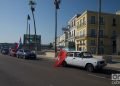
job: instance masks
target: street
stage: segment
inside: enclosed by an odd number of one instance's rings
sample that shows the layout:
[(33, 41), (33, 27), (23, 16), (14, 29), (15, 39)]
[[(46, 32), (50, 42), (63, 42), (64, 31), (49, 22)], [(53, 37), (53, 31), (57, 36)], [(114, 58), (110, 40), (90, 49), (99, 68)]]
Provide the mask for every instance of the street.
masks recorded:
[(11, 57), (6, 55), (1, 55), (0, 53), (0, 86), (112, 86), (111, 81), (111, 73), (114, 73), (114, 71), (106, 70), (104, 70), (100, 72), (91, 73), (84, 70), (85, 69), (70, 67), (65, 67), (67, 68), (61, 67), (55, 67), (52, 65), (55, 63), (51, 60), (43, 59), (31, 60), (19, 59), (15, 57)]

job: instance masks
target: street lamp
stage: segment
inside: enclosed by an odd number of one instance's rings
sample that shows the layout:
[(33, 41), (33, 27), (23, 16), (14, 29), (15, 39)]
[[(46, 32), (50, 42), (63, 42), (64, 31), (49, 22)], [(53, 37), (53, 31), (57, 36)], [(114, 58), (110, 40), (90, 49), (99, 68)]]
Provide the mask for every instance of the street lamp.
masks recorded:
[(29, 3), (29, 4), (31, 8), (33, 19), (34, 25), (35, 37), (35, 52), (37, 52), (37, 41), (36, 28), (35, 17), (34, 16), (35, 6), (36, 4), (34, 0), (30, 0)]
[(100, 34), (101, 22), (101, 0), (99, 0), (99, 5), (98, 10), (99, 8), (98, 17), (98, 23), (97, 36), (97, 47), (96, 54), (98, 55), (100, 52)]
[(54, 0), (55, 10), (55, 58), (57, 55), (57, 44), (56, 46), (57, 42), (57, 10), (61, 8), (59, 8), (60, 2), (60, 0)]

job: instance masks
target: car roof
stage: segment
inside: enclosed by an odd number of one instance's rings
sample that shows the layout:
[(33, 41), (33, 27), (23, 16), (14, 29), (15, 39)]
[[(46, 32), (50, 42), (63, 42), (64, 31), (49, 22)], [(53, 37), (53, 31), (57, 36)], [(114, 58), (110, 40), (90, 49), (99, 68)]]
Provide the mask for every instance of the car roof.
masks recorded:
[(80, 53), (83, 52), (88, 52), (86, 51), (67, 51), (68, 53), (71, 52), (75, 53), (76, 52)]

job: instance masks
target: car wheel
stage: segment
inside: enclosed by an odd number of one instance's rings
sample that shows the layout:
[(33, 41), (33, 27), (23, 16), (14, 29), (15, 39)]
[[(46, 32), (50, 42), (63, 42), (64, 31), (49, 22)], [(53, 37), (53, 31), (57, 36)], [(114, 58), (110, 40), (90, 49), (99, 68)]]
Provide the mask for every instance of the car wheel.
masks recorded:
[(62, 64), (63, 67), (66, 67), (67, 65), (68, 64), (64, 61)]
[(87, 64), (86, 66), (86, 70), (90, 72), (93, 72), (94, 70), (94, 68), (92, 64)]

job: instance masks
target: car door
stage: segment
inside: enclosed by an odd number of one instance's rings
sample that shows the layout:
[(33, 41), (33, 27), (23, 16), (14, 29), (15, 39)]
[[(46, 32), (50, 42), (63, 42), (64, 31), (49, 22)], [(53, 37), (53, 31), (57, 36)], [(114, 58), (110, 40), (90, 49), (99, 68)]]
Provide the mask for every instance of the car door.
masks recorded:
[(83, 67), (84, 65), (84, 61), (83, 54), (79, 52), (75, 52), (74, 54), (74, 58), (72, 59), (72, 63), (74, 66), (78, 66)]
[(72, 60), (74, 56), (74, 53), (72, 52), (67, 52), (67, 58), (64, 60), (68, 63), (66, 64), (72, 65)]

